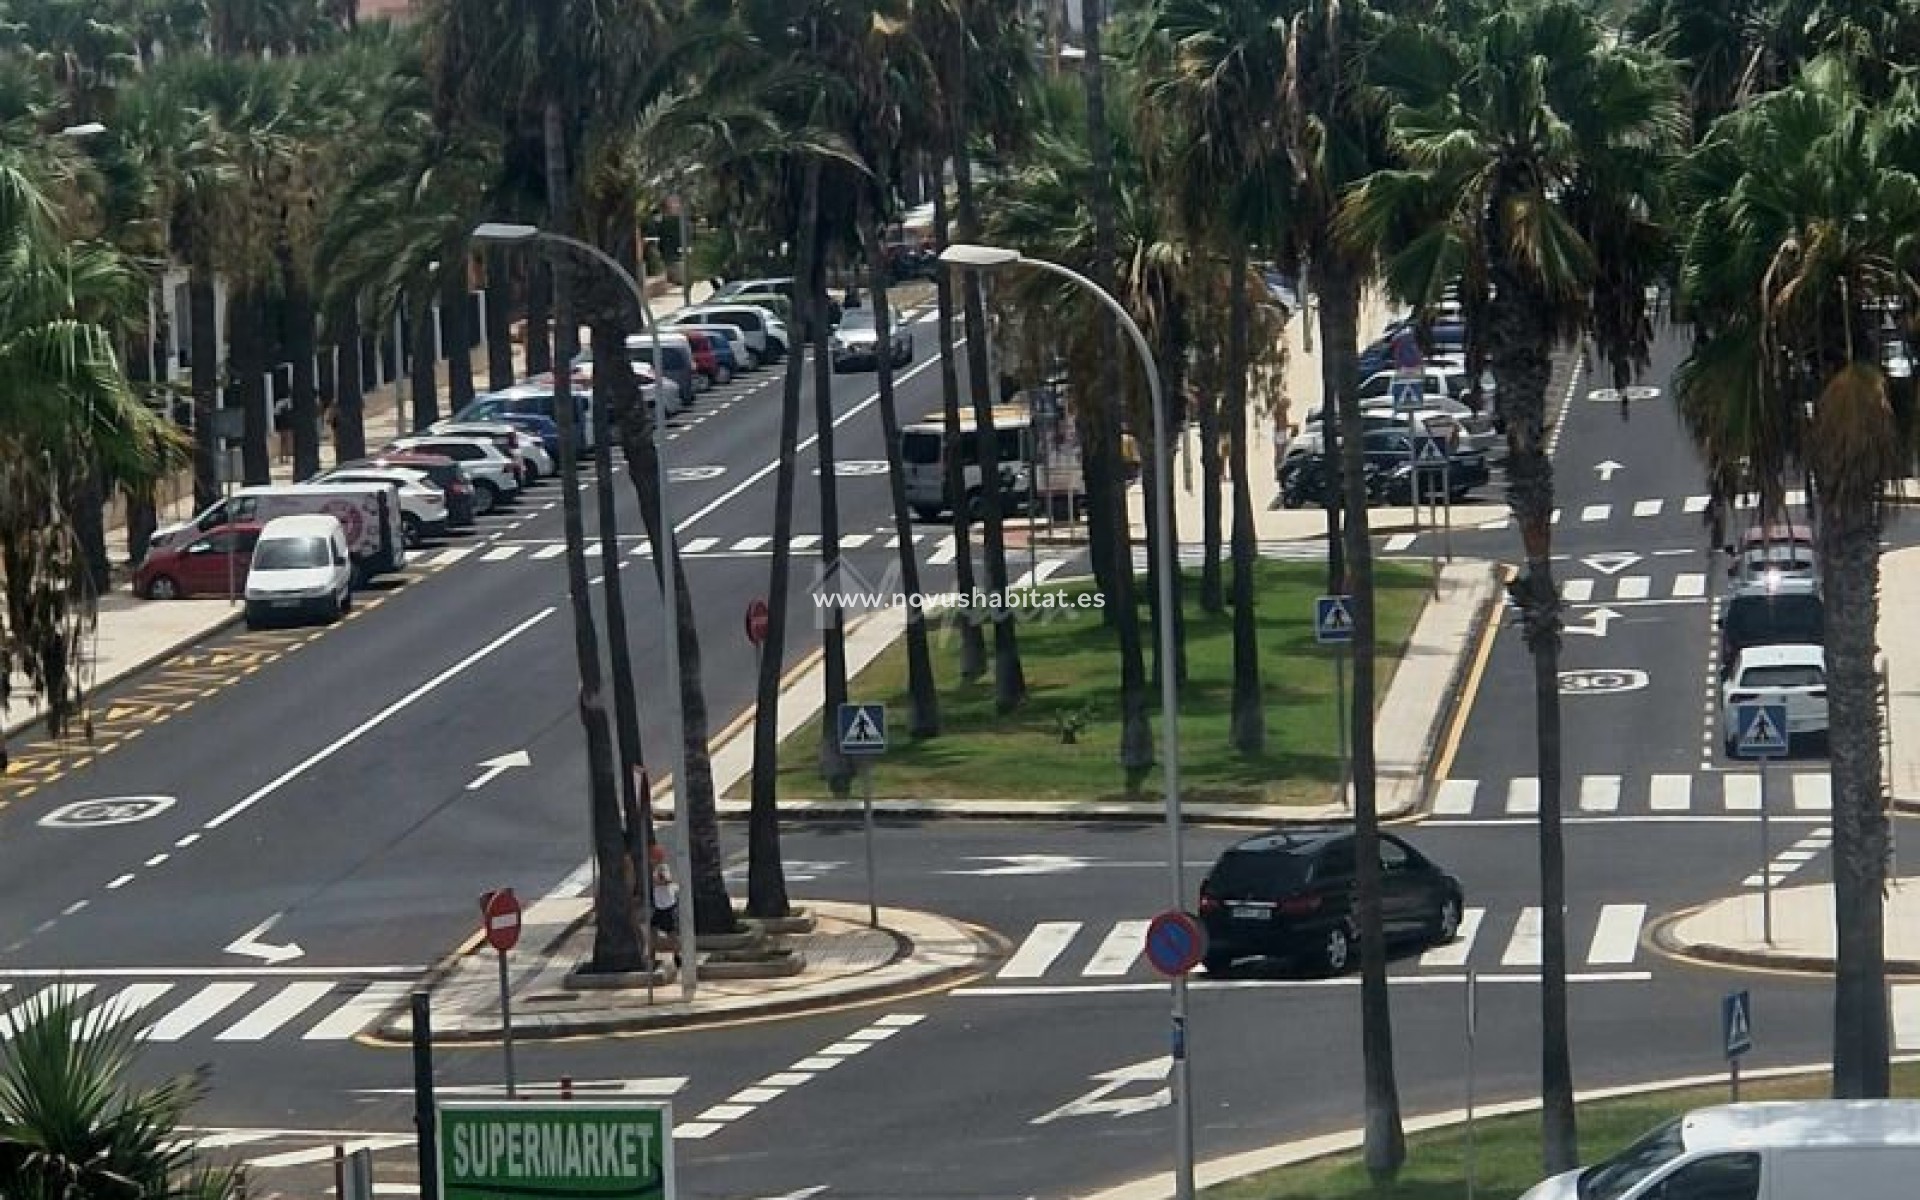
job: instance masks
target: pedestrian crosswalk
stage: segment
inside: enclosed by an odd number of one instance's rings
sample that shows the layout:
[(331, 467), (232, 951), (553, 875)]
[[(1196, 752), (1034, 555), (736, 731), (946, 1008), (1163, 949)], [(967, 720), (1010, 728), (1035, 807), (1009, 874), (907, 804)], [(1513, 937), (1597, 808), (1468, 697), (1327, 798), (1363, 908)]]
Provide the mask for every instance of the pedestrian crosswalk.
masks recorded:
[[(1320, 538), (1286, 540), (1261, 540), (1256, 545), (1257, 555), (1263, 559), (1302, 562), (1323, 562), (1326, 557), (1326, 542)], [(1182, 543), (1178, 548), (1178, 557), (1183, 568), (1198, 568), (1205, 560), (1205, 547), (1199, 543)], [(1132, 555), (1136, 571), (1144, 571), (1149, 567), (1148, 547), (1137, 543), (1132, 548)], [(1223, 561), (1230, 557), (1231, 547), (1224, 540), (1219, 552)]]
[[(1703, 493), (1676, 498), (1647, 498), (1631, 501), (1587, 504), (1578, 508), (1554, 509), (1550, 519), (1556, 525), (1589, 524), (1611, 521), (1618, 518), (1649, 519), (1675, 514), (1694, 516), (1706, 514), (1711, 498)], [(1751, 493), (1737, 498), (1732, 509), (1742, 511), (1758, 508), (1758, 497)], [(1785, 502), (1788, 508), (1802, 508), (1806, 502), (1805, 491), (1793, 490), (1786, 493)], [(1511, 515), (1503, 515), (1490, 522), (1478, 525), (1483, 531), (1509, 528)]]
[[(527, 540), (482, 544), (445, 546), (417, 552), (411, 561), (424, 568), (446, 567), (468, 560), (496, 564), (523, 560), (548, 561), (565, 555), (564, 541)], [(726, 538), (706, 536), (688, 539), (680, 548), (681, 558), (771, 557), (773, 538), (765, 536)], [(954, 536), (922, 532), (912, 535), (912, 544), (929, 548), (926, 560), (931, 566), (952, 562), (956, 556)], [(901, 544), (899, 537), (868, 533), (842, 534), (841, 550), (897, 551)], [(790, 537), (790, 552), (801, 555), (818, 554), (822, 539), (820, 534), (801, 534)], [(643, 538), (627, 538), (626, 557), (650, 558), (653, 552), (651, 542)], [(598, 541), (589, 541), (585, 548), (588, 558), (603, 557), (604, 552)]]
[[(1660, 773), (1630, 778), (1615, 774), (1586, 774), (1568, 778), (1563, 812), (1596, 815), (1623, 814), (1758, 813), (1762, 808), (1761, 776), (1755, 771), (1699, 773)], [(1429, 810), (1434, 817), (1529, 816), (1539, 813), (1539, 782), (1536, 776), (1519, 776), (1501, 780), (1450, 778), (1437, 783)], [(1792, 771), (1779, 769), (1768, 783), (1770, 813), (1824, 814), (1832, 811), (1830, 774), (1825, 770)]]
[(202, 1039), (222, 1043), (254, 1043), (277, 1039), (322, 1043), (347, 1041), (371, 1029), (388, 1011), (406, 1002), (412, 983), (399, 980), (263, 979), (88, 979), (75, 976), (48, 977), (42, 980), (20, 979), (0, 983), (0, 1041), (8, 1040), (31, 1016), (64, 999), (84, 1001), (104, 1021), (139, 1024), (144, 1042), (175, 1043)]
[[(1036, 921), (995, 974), (996, 982), (1018, 985), (1075, 978), (1095, 981), (1154, 975), (1143, 954), (1148, 921), (1125, 919), (1102, 923), (1067, 920)], [(1474, 905), (1463, 910), (1458, 932), (1453, 941), (1394, 958), (1396, 971), (1448, 971), (1474, 966), (1480, 969), (1522, 971), (1537, 969), (1541, 965), (1542, 921), (1538, 906), (1518, 906), (1507, 910)], [(1638, 960), (1649, 907), (1643, 903), (1606, 903), (1589, 912), (1570, 915), (1568, 935), (1574, 966), (1617, 970)]]

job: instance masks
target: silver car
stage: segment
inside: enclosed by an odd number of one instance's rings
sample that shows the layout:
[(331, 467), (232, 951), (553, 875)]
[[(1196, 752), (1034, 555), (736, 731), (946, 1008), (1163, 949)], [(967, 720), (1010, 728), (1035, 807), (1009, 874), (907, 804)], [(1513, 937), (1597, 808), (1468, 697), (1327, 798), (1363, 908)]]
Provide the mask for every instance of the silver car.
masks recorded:
[[(873, 311), (869, 308), (850, 308), (845, 311), (829, 343), (835, 371), (852, 370), (859, 366), (877, 370), (879, 337)], [(889, 362), (897, 369), (911, 362), (914, 354), (912, 333), (895, 325), (890, 331)]]

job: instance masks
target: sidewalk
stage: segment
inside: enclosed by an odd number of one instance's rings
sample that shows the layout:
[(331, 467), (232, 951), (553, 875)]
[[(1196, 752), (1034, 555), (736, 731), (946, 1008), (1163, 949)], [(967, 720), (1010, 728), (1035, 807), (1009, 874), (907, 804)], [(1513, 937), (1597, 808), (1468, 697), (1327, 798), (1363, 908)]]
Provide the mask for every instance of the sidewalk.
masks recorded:
[[(1772, 898), (1773, 942), (1765, 941), (1761, 892), (1755, 887), (1680, 914), (1654, 928), (1656, 944), (1676, 955), (1720, 964), (1821, 972), (1832, 971), (1836, 943), (1831, 881), (1807, 886), (1774, 887)], [(1892, 749), (1888, 769), (1895, 805), (1906, 813), (1920, 811), (1920, 631), (1896, 601), (1920, 594), (1920, 547), (1889, 552), (1882, 557), (1882, 608), (1878, 636), (1890, 680), (1889, 723)], [(1920, 975), (1920, 876), (1892, 880), (1885, 904), (1885, 950), (1889, 972)], [(1792, 834), (1775, 834), (1774, 855), (1787, 851), (1807, 831), (1796, 827)], [(1912, 856), (1896, 834), (1896, 874), (1902, 857)], [(1777, 871), (1779, 856), (1760, 870)]]

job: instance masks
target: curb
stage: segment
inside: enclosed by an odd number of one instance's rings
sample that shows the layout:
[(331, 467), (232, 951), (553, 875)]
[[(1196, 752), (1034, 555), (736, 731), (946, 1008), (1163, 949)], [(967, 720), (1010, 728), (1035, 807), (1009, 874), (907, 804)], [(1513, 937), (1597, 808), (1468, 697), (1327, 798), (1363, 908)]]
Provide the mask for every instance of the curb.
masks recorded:
[[(229, 629), (243, 620), (244, 610), (236, 605), (233, 611), (214, 624), (176, 639), (117, 670), (106, 679), (95, 679), (86, 694), (90, 704), (94, 694), (158, 664), (197, 644)], [(35, 725), (44, 725), (46, 714), (43, 709), (0, 728), (0, 738), (12, 739)]]
[[(1197, 1165), (1197, 1184), (1204, 1189), (1270, 1170), (1300, 1165), (1361, 1149), (1365, 1134), (1358, 1128), (1210, 1160)], [(1574, 1097), (1576, 1104), (1653, 1095), (1699, 1087), (1724, 1086), (1727, 1075), (1721, 1072), (1579, 1091)], [(1080, 1193), (1076, 1200), (1173, 1200), (1174, 1188), (1170, 1174), (1137, 1179), (1095, 1192)], [(1404, 1119), (1405, 1134), (1438, 1132), (1465, 1125), (1466, 1110), (1456, 1109)], [(1831, 1063), (1815, 1063), (1741, 1071), (1741, 1078), (1748, 1082), (1814, 1075), (1831, 1070)], [(1542, 1100), (1534, 1099), (1476, 1104), (1475, 1120), (1520, 1115), (1540, 1111)], [(1920, 1054), (1893, 1055), (1893, 1064), (1920, 1062)]]
[(1504, 590), (1500, 583), (1504, 565), (1490, 560), (1480, 560), (1485, 580), (1490, 584), (1469, 621), (1467, 633), (1455, 658), (1434, 719), (1423, 736), (1418, 760), (1426, 765), (1425, 773), (1401, 777), (1417, 779), (1418, 789), (1412, 802), (1404, 807), (1381, 811), (1381, 820), (1399, 820), (1429, 816), (1433, 790), (1431, 774), (1434, 766), (1434, 751), (1458, 717), (1466, 683), (1472, 672), (1479, 645), (1489, 626), (1503, 610)]
[[(1721, 901), (1716, 900), (1664, 916), (1652, 923), (1647, 935), (1656, 948), (1676, 959), (1712, 966), (1749, 970), (1827, 976), (1835, 974), (1834, 958), (1808, 954), (1743, 950), (1709, 943), (1694, 943), (1679, 937), (1675, 931), (1679, 924)], [(1920, 977), (1920, 960), (1887, 958), (1884, 971), (1891, 977)]]

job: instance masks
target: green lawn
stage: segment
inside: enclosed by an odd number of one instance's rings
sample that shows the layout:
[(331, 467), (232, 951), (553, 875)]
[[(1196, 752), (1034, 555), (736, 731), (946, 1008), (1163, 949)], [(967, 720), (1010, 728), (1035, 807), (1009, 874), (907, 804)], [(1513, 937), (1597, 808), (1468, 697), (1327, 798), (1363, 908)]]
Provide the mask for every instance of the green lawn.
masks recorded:
[[(1203, 1190), (1206, 1200), (1463, 1200), (1465, 1194), (1465, 1127), (1409, 1136), (1407, 1163), (1394, 1185), (1371, 1187), (1357, 1151), (1263, 1173)], [(1658, 1123), (1683, 1111), (1728, 1100), (1727, 1087), (1716, 1086), (1581, 1104), (1578, 1121), (1582, 1162), (1590, 1164), (1615, 1152)], [(1476, 1200), (1512, 1200), (1541, 1179), (1538, 1112), (1476, 1122)], [(1742, 1084), (1742, 1100), (1823, 1098), (1830, 1093), (1825, 1074)], [(1920, 1066), (1896, 1066), (1893, 1093), (1912, 1096), (1920, 1086)]]
[[(895, 644), (851, 683), (852, 699), (887, 703), (894, 746), (874, 767), (875, 796), (953, 799), (1111, 799), (1159, 791), (1158, 769), (1129, 785), (1118, 763), (1118, 667), (1114, 639), (1095, 609), (1068, 608), (1023, 615), (1018, 634), (1030, 695), (1023, 708), (1003, 719), (994, 713), (991, 675), (969, 685), (957, 677), (958, 638), (954, 628), (943, 624), (933, 634), (944, 733), (917, 743), (902, 737), (907, 709), (904, 645)], [(1231, 616), (1203, 614), (1194, 601), (1195, 579), (1188, 577), (1187, 634), (1189, 681), (1181, 700), (1184, 792), (1189, 800), (1316, 804), (1333, 800), (1338, 776), (1338, 741), (1333, 718), (1334, 666), (1329, 650), (1315, 646), (1312, 627), (1313, 599), (1324, 590), (1324, 566), (1262, 561), (1256, 574), (1262, 680), (1266, 700), (1267, 749), (1243, 758), (1227, 742), (1231, 673)], [(1378, 570), (1381, 695), (1425, 598), (1426, 570), (1384, 565)], [(816, 725), (788, 740), (781, 750), (781, 795), (815, 798), (827, 794), (819, 775)], [(1076, 713), (1086, 720), (1074, 744), (1063, 744), (1059, 722)], [(1093, 593), (1090, 581), (1047, 589), (1072, 595)], [(1157, 691), (1150, 702), (1159, 746)], [(1143, 605), (1142, 636), (1151, 636)]]

